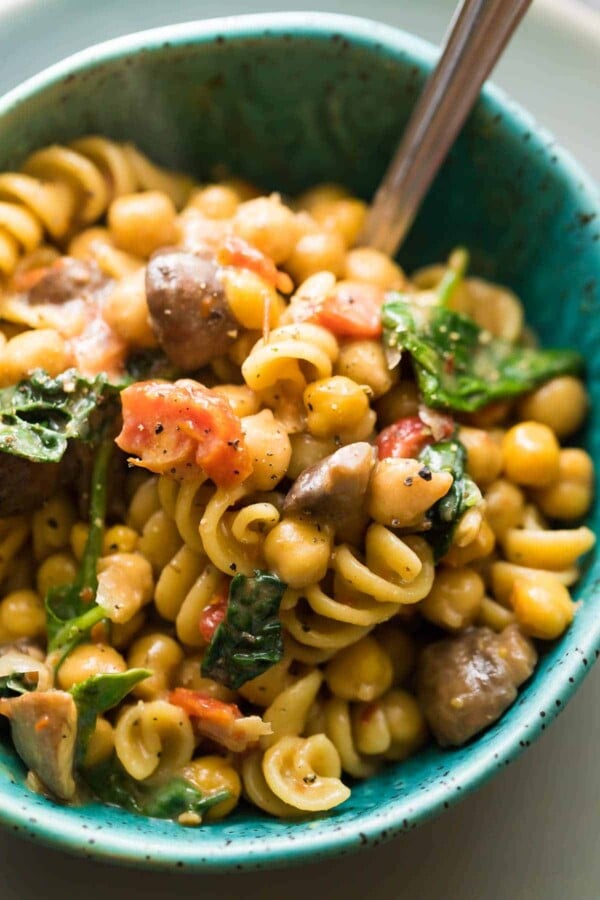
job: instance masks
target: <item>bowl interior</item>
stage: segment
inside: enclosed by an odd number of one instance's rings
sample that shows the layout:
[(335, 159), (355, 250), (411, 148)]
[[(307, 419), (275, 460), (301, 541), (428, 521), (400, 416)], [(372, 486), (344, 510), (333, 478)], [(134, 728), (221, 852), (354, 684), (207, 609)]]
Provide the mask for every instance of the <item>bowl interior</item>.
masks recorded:
[[(320, 181), (336, 180), (366, 198), (372, 195), (434, 58), (433, 49), (414, 37), (361, 20), (313, 14), (285, 14), (193, 23), (122, 39), (84, 53), (42, 74), (0, 101), (0, 172), (17, 165), (36, 147), (92, 132), (134, 141), (156, 161), (208, 178), (217, 165), (252, 179), (265, 188), (290, 193)], [(64, 809), (30, 794), (23, 786), (23, 770), (6, 743), (0, 745), (0, 819), (25, 834), (70, 850), (132, 863), (178, 868), (257, 868), (339, 853), (389, 838), (444, 808), (510, 760), (540, 732), (564, 704), (599, 652), (600, 620), (593, 609), (600, 564), (590, 564), (577, 592), (586, 599), (566, 637), (551, 647), (515, 706), (479, 739), (457, 751), (428, 750), (404, 764), (388, 766), (377, 778), (354, 786), (351, 800), (325, 818), (288, 824), (245, 810), (226, 821), (196, 831), (98, 806)], [(473, 271), (515, 288), (526, 304), (528, 319), (547, 345), (576, 347), (585, 353), (594, 408), (600, 408), (600, 356), (595, 354), (600, 328), (600, 238), (598, 194), (574, 162), (530, 118), (495, 89), (487, 89), (440, 174), (399, 258), (407, 269), (444, 258), (453, 246), (464, 243), (471, 251)], [(600, 448), (600, 430), (593, 416), (584, 438), (594, 457)], [(598, 511), (591, 516), (591, 526), (598, 532)]]

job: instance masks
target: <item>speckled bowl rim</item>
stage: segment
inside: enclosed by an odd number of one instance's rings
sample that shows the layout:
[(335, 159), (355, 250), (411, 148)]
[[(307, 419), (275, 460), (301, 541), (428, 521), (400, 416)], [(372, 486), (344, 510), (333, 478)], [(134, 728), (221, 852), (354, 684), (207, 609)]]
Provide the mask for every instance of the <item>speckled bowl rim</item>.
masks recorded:
[[(352, 822), (340, 826), (334, 819), (320, 818), (313, 829), (300, 826), (293, 844), (285, 834), (260, 839), (241, 837), (204, 850), (201, 829), (193, 846), (174, 849), (175, 840), (144, 838), (143, 856), (135, 829), (104, 830), (88, 842), (80, 824), (68, 818), (63, 807), (49, 803), (42, 818), (33, 794), (31, 800), (5, 796), (0, 782), (0, 824), (28, 838), (71, 853), (123, 865), (178, 871), (230, 871), (293, 865), (348, 853), (390, 839), (411, 829), (457, 802), (518, 756), (553, 720), (576, 690), (600, 654), (600, 616), (579, 639), (577, 646), (565, 645), (571, 652), (543, 678), (543, 698), (536, 694), (535, 709), (544, 708), (544, 717), (520, 718), (509, 734), (496, 734), (491, 742), (482, 741), (466, 762), (449, 761), (452, 769), (452, 789), (442, 780), (411, 797), (409, 810), (404, 799), (392, 801), (387, 807), (363, 813)], [(164, 45), (201, 45), (222, 37), (240, 39), (289, 34), (322, 40), (337, 34), (353, 44), (383, 52), (404, 65), (432, 66), (437, 56), (436, 48), (426, 41), (395, 28), (358, 17), (314, 12), (289, 12), (231, 16), (150, 29), (114, 39), (85, 49), (42, 71), (0, 98), (0, 118), (41, 90), (73, 74), (142, 50), (158, 50)], [(532, 146), (552, 147), (562, 179), (576, 185), (586, 196), (588, 207), (600, 215), (600, 190), (567, 150), (558, 147), (553, 136), (498, 87), (487, 84), (482, 94), (484, 106), (494, 114), (499, 113), (516, 128), (532, 133)], [(595, 583), (586, 593), (587, 602), (597, 590)]]

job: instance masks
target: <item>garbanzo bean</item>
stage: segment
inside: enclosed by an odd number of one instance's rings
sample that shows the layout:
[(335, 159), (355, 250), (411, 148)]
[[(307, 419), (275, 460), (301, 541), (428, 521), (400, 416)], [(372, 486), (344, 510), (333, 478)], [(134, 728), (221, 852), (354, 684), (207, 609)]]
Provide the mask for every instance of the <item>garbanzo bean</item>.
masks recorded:
[(6, 595), (0, 602), (0, 623), (13, 634), (30, 638), (37, 638), (43, 636), (46, 630), (46, 617), (44, 605), (40, 596), (34, 591), (26, 589), (14, 591)]
[(200, 791), (202, 795), (207, 797), (222, 792), (227, 792), (229, 797), (212, 806), (202, 817), (207, 821), (215, 821), (228, 815), (236, 806), (241, 793), (241, 783), (239, 775), (230, 763), (222, 757), (213, 755), (196, 758), (186, 765), (182, 771), (183, 776)]
[(515, 613), (518, 622), (523, 631), (533, 637), (548, 640), (552, 640), (560, 636), (573, 619), (575, 608), (567, 589), (558, 579), (549, 574), (540, 572), (530, 578), (515, 580), (510, 598), (510, 603)]
[(178, 237), (176, 218), (176, 210), (172, 200), (165, 194), (159, 191), (147, 191), (119, 196), (114, 200), (108, 209), (108, 226), (117, 246), (128, 252), (141, 257), (148, 257), (157, 249), (177, 243)]
[(503, 462), (502, 449), (488, 431), (467, 426), (461, 426), (458, 437), (465, 447), (467, 452), (467, 470), (472, 479), (481, 487), (486, 485), (495, 480), (501, 473)]
[(566, 375), (553, 378), (522, 399), (518, 406), (519, 415), (523, 418), (532, 420), (546, 425), (551, 428), (559, 439), (567, 437), (575, 432), (582, 424), (588, 409), (588, 399), (586, 390), (581, 380), (573, 376)]
[(558, 479), (551, 484), (534, 492), (535, 501), (544, 515), (549, 517), (568, 521), (580, 518), (588, 512), (593, 498), (593, 482), (594, 476), (592, 459), (584, 450), (577, 448), (569, 448), (560, 451)]
[(277, 264), (287, 261), (296, 244), (299, 231), (294, 213), (282, 203), (280, 198), (276, 193), (268, 197), (260, 197), (244, 202), (237, 207), (233, 219), (233, 229), (236, 234), (261, 251)]
[(57, 680), (60, 688), (67, 691), (75, 684), (79, 683), (97, 674), (115, 673), (124, 672), (127, 666), (121, 654), (111, 646), (99, 643), (97, 644), (80, 644), (68, 655), (58, 670)]
[(375, 405), (377, 413), (379, 426), (383, 428), (407, 417), (417, 415), (419, 407), (419, 396), (416, 384), (411, 381), (402, 381), (379, 399)]
[(355, 382), (370, 387), (372, 398), (379, 398), (387, 393), (397, 379), (397, 370), (389, 370), (381, 342), (373, 340), (355, 340), (341, 345), (339, 355), (335, 365), (335, 373), (350, 378)]
[(344, 277), (349, 280), (359, 281), (377, 285), (386, 290), (393, 289), (400, 289), (404, 285), (406, 280), (403, 272), (397, 264), (382, 252), (368, 247), (359, 247), (348, 252), (345, 261)]
[(505, 471), (508, 478), (518, 484), (531, 487), (542, 487), (556, 480), (559, 473), (559, 458), (560, 448), (554, 432), (546, 425), (531, 421), (518, 423), (508, 430), (502, 439), (502, 451)]
[(343, 239), (336, 232), (326, 231), (308, 232), (300, 237), (293, 251), (286, 262), (286, 267), (293, 279), (298, 284), (317, 272), (326, 271), (331, 272), (339, 278), (344, 272), (345, 246)]
[(355, 427), (363, 420), (369, 410), (369, 401), (366, 389), (349, 378), (339, 375), (313, 382), (304, 390), (304, 404), (307, 411), (307, 425), (310, 432), (317, 438), (326, 438)]
[(339, 698), (349, 700), (372, 701), (386, 692), (393, 684), (394, 672), (392, 662), (383, 648), (372, 636), (366, 636), (356, 643), (340, 651), (336, 655), (325, 667), (325, 679), (331, 691)]
[(212, 184), (193, 192), (188, 201), (188, 206), (192, 206), (197, 209), (205, 216), (211, 219), (229, 219), (234, 215), (240, 202), (240, 197), (233, 187), (222, 184)]
[(486, 520), (498, 539), (510, 528), (518, 526), (522, 521), (525, 509), (525, 497), (520, 488), (505, 479), (498, 479), (488, 486), (484, 494), (486, 506)]
[(454, 569), (442, 569), (437, 572), (431, 592), (420, 604), (419, 608), (425, 618), (450, 631), (459, 631), (473, 624), (477, 617), (485, 591), (484, 583), (479, 575), (471, 568), (463, 567)]
[(286, 517), (270, 531), (265, 540), (264, 547), (265, 558), (270, 568), (277, 573), (286, 584), (293, 588), (301, 588), (319, 581), (326, 575), (332, 547), (332, 534), (327, 527)]
[(134, 694), (144, 700), (151, 700), (158, 697), (171, 687), (174, 676), (184, 657), (184, 653), (180, 644), (173, 638), (161, 632), (155, 632), (136, 639), (129, 649), (127, 656), (127, 662), (130, 669), (139, 667), (151, 670), (153, 674), (135, 687)]

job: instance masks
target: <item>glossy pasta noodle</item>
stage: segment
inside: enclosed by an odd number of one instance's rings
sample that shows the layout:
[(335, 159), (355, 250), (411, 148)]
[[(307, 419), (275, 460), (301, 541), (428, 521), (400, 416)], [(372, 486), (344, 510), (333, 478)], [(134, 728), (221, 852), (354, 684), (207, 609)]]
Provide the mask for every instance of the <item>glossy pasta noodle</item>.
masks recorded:
[[(442, 745), (461, 745), (501, 715), (536, 666), (534, 642), (558, 639), (577, 613), (569, 591), (595, 538), (581, 522), (592, 502), (593, 464), (585, 450), (564, 445), (584, 421), (588, 403), (578, 358), (568, 351), (538, 352), (525, 332), (522, 303), (509, 289), (467, 275), (464, 249), (408, 278), (393, 260), (359, 243), (366, 205), (335, 185), (319, 185), (289, 203), (236, 178), (203, 185), (156, 166), (131, 145), (91, 136), (31, 153), (19, 171), (0, 175), (0, 619), (0, 714), (8, 718), (16, 750), (33, 774), (28, 782), (65, 803), (97, 800), (193, 826), (230, 815), (241, 800), (272, 816), (294, 818), (327, 811), (349, 798), (346, 778), (363, 779), (416, 753), (432, 738)], [(498, 681), (472, 688), (478, 665), (493, 658)], [(519, 363), (519, 380), (506, 359)]]

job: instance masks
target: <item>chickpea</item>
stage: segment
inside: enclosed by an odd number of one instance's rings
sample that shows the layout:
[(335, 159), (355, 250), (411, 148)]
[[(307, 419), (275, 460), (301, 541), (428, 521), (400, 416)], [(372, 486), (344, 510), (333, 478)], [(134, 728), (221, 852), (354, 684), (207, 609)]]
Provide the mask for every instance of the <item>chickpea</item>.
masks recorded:
[(404, 418), (417, 415), (419, 408), (419, 396), (416, 384), (411, 381), (402, 381), (397, 385), (392, 387), (390, 391), (381, 397), (376, 404), (376, 410), (380, 427), (386, 427)]
[(317, 463), (338, 449), (334, 438), (317, 438), (305, 431), (290, 435), (292, 453), (287, 472), (288, 478), (296, 479), (304, 470)]
[(356, 643), (339, 651), (325, 667), (325, 679), (332, 693), (341, 699), (370, 702), (381, 696), (391, 687), (394, 677), (394, 670), (391, 660), (385, 651), (372, 636), (367, 635)]
[(397, 379), (397, 370), (389, 370), (381, 342), (373, 340), (358, 340), (348, 342), (342, 345), (335, 366), (335, 373), (349, 378), (355, 382), (369, 387), (373, 398), (379, 398), (389, 391)]
[(59, 492), (44, 503), (42, 507), (34, 512), (32, 519), (32, 531), (34, 555), (37, 560), (42, 560), (53, 552), (67, 547), (71, 531), (75, 518), (75, 512), (71, 501), (66, 494)]
[(314, 204), (310, 211), (312, 218), (324, 229), (338, 233), (343, 239), (346, 246), (350, 247), (356, 242), (363, 227), (366, 216), (366, 203), (356, 198), (344, 197), (322, 200)]
[(30, 372), (37, 368), (42, 368), (52, 376), (57, 376), (67, 368), (70, 362), (68, 348), (60, 334), (54, 329), (47, 328), (24, 331), (8, 340), (0, 350), (0, 386), (15, 384), (22, 379), (27, 377)]
[(407, 632), (391, 624), (387, 624), (379, 628), (375, 636), (377, 641), (387, 654), (392, 663), (394, 674), (393, 685), (400, 685), (404, 683), (415, 668), (417, 657), (417, 652), (414, 640)]
[(281, 200), (277, 193), (267, 197), (259, 197), (240, 204), (233, 217), (233, 229), (236, 235), (242, 238), (272, 259), (274, 263), (279, 264), (287, 260), (294, 249), (298, 236), (298, 226), (295, 215)]
[(346, 279), (364, 282), (376, 285), (386, 290), (402, 288), (406, 282), (405, 275), (400, 267), (384, 253), (369, 247), (359, 247), (348, 252), (346, 256), (344, 276)]
[(74, 581), (77, 571), (77, 565), (75, 559), (68, 553), (63, 552), (50, 555), (39, 565), (36, 575), (36, 584), (38, 592), (41, 597), (45, 597), (50, 588), (71, 583)]
[(127, 194), (116, 198), (111, 204), (108, 211), (108, 224), (110, 232), (117, 246), (125, 251), (138, 256), (147, 258), (157, 249), (177, 243), (178, 233), (175, 206), (170, 197), (159, 191), (146, 191), (138, 193)]
[(297, 284), (302, 282), (310, 276), (322, 271), (332, 272), (336, 277), (341, 277), (344, 271), (345, 247), (343, 239), (336, 232), (322, 231), (305, 233), (298, 240), (292, 253), (286, 261), (286, 267), (293, 279)]
[(229, 219), (235, 214), (240, 202), (240, 196), (234, 188), (225, 184), (212, 184), (193, 192), (188, 201), (188, 206), (192, 206), (197, 209), (205, 216), (210, 219)]
[(243, 328), (259, 330), (263, 328), (266, 312), (270, 328), (276, 327), (285, 306), (282, 300), (273, 287), (255, 273), (246, 269), (228, 268), (223, 271), (222, 279), (227, 300), (232, 313)]
[(289, 436), (283, 427), (268, 409), (264, 409), (260, 412), (251, 416), (247, 416), (242, 419), (242, 429), (246, 446), (253, 463), (252, 484), (259, 490), (272, 490), (286, 474), (291, 456), (291, 446)]
[(102, 313), (104, 318), (114, 331), (124, 340), (133, 347), (142, 348), (157, 347), (157, 341), (151, 326), (145, 291), (145, 269), (141, 268), (133, 274), (126, 276), (116, 283), (111, 293), (104, 302)]
[(74, 685), (84, 681), (96, 674), (117, 673), (126, 671), (127, 666), (121, 654), (111, 646), (99, 643), (95, 644), (84, 643), (78, 646), (68, 655), (58, 670), (57, 679), (59, 687), (64, 690), (68, 690)]
[(427, 736), (427, 728), (423, 713), (415, 697), (404, 690), (395, 689), (390, 691), (380, 700), (390, 733), (391, 741), (389, 748), (384, 755), (387, 760), (400, 761), (407, 758), (417, 751), (425, 743)]
[(594, 476), (592, 459), (584, 450), (576, 448), (569, 448), (560, 451), (558, 480), (548, 486), (537, 490), (533, 495), (536, 502), (543, 514), (551, 518), (566, 520), (571, 520), (580, 518), (588, 512), (592, 501)]
[(350, 197), (347, 189), (341, 185), (334, 183), (327, 182), (313, 186), (301, 194), (297, 199), (297, 207), (312, 214), (314, 209), (323, 204)]
[(239, 775), (230, 763), (222, 757), (215, 755), (195, 758), (183, 768), (182, 775), (204, 795), (209, 797), (219, 792), (227, 792), (229, 797), (212, 806), (202, 817), (207, 821), (214, 821), (225, 817), (234, 809), (238, 802), (241, 792), (241, 783)]
[(76, 522), (71, 528), (69, 541), (71, 549), (76, 560), (79, 561), (82, 559), (86, 544), (89, 532), (89, 527), (87, 523), (81, 522)]
[(152, 700), (158, 698), (172, 686), (173, 678), (184, 657), (183, 649), (176, 640), (161, 632), (154, 632), (136, 639), (129, 649), (127, 657), (127, 663), (130, 668), (146, 668), (152, 671), (152, 675), (134, 687), (134, 694), (144, 700)]
[(467, 470), (472, 479), (480, 486), (484, 486), (498, 478), (502, 469), (503, 460), (501, 447), (486, 430), (462, 426), (459, 433), (459, 438), (467, 450)]
[(431, 591), (420, 604), (419, 608), (424, 617), (443, 628), (453, 632), (462, 630), (473, 624), (477, 617), (485, 591), (483, 580), (473, 569), (466, 567), (438, 570)]
[(339, 375), (313, 382), (305, 389), (303, 397), (307, 413), (307, 425), (310, 432), (317, 438), (327, 438), (358, 426), (369, 412), (369, 399), (364, 387), (344, 376)]
[(497, 538), (501, 538), (508, 529), (518, 526), (523, 518), (525, 507), (525, 498), (523, 492), (515, 485), (505, 479), (499, 479), (490, 484), (484, 494), (486, 506), (486, 519)]
[(420, 524), (423, 514), (450, 489), (453, 479), (449, 472), (432, 472), (424, 469), (422, 463), (415, 459), (389, 458), (376, 463), (370, 481), (368, 495), (368, 511), (370, 516), (381, 524), (399, 528), (416, 526)]
[(582, 425), (586, 415), (589, 403), (585, 387), (581, 380), (571, 375), (555, 377), (539, 387), (520, 401), (518, 408), (519, 415), (523, 418), (541, 423), (551, 428), (559, 439), (567, 437), (575, 432)]
[(212, 388), (213, 392), (227, 400), (235, 415), (241, 418), (254, 415), (259, 411), (259, 401), (257, 396), (251, 389), (244, 385), (228, 384), (220, 384)]
[(558, 579), (549, 574), (540, 572), (530, 578), (518, 579), (514, 583), (510, 599), (517, 621), (524, 632), (533, 637), (546, 640), (552, 640), (560, 636), (572, 621), (575, 608), (567, 589)]
[(508, 478), (518, 484), (533, 487), (542, 487), (556, 480), (559, 473), (559, 458), (560, 448), (555, 435), (548, 426), (530, 421), (519, 423), (508, 430), (502, 439), (502, 450), (505, 471)]
[(103, 717), (98, 717), (96, 721), (95, 727), (89, 739), (85, 757), (85, 767), (92, 767), (104, 762), (113, 753), (114, 745), (113, 728), (109, 721)]
[(328, 567), (332, 546), (331, 530), (324, 526), (290, 518), (283, 518), (268, 534), (264, 543), (264, 553), (268, 566), (280, 576), (282, 580), (292, 588), (298, 589), (317, 582), (324, 578)]
[(120, 650), (127, 648), (131, 642), (132, 638), (142, 629), (146, 621), (146, 615), (144, 611), (140, 610), (126, 622), (119, 623), (113, 622), (111, 626), (111, 642), (113, 646)]
[(27, 589), (20, 589), (7, 594), (0, 603), (0, 623), (6, 630), (21, 637), (33, 638), (42, 637), (46, 631), (46, 618), (44, 605), (40, 596), (34, 591)]
[(119, 553), (132, 553), (137, 549), (138, 533), (132, 528), (121, 524), (110, 527), (105, 533), (103, 537), (102, 555), (108, 555)]

